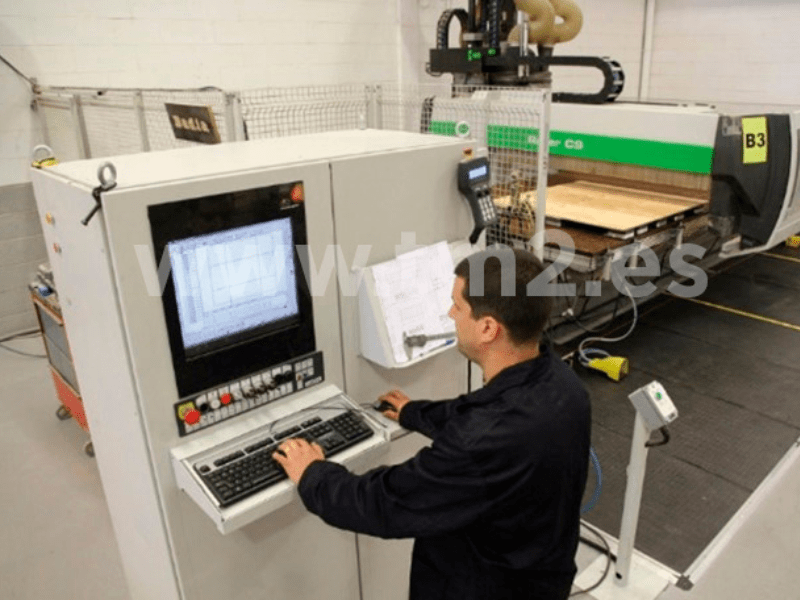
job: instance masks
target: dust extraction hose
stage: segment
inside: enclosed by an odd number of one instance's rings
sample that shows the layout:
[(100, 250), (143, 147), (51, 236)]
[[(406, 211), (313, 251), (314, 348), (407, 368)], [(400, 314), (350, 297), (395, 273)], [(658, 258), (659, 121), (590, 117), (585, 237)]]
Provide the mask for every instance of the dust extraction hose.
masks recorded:
[[(529, 16), (529, 25), (528, 44), (536, 44), (551, 33), (555, 23), (555, 10), (548, 0), (515, 0), (515, 4), (518, 10), (526, 12)], [(515, 43), (519, 42), (520, 33), (518, 25), (514, 25), (507, 38), (509, 43)]]

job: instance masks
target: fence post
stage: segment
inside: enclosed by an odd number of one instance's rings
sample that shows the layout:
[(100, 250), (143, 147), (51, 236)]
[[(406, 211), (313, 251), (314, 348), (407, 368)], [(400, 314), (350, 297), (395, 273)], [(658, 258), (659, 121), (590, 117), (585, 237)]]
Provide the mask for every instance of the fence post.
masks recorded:
[(383, 129), (382, 102), (382, 87), (379, 85), (366, 85), (367, 99), (367, 107), (366, 124), (368, 128)]
[(225, 115), (227, 131), (227, 137), (229, 142), (246, 140), (246, 133), (241, 107), (241, 101), (238, 93), (225, 93)]
[[(51, 138), (46, 117), (43, 110), (42, 101), (42, 96), (40, 91), (35, 91), (33, 94), (33, 98), (31, 104), (31, 109), (35, 112), (42, 135), (43, 143), (52, 149)], [(31, 79), (36, 82), (35, 78)]]
[(81, 98), (79, 94), (72, 94), (70, 104), (72, 115), (77, 128), (76, 137), (79, 157), (83, 159), (90, 158), (91, 154), (84, 112)]
[(149, 152), (151, 149), (149, 141), (143, 96), (142, 90), (137, 90), (134, 94), (134, 107), (136, 114), (140, 133), (142, 149), (143, 152)]
[(551, 90), (548, 86), (542, 89), (539, 117), (539, 139), (537, 159), (537, 205), (535, 215), (534, 255), (543, 261), (544, 248), (547, 183), (549, 164), (550, 116), (551, 102)]

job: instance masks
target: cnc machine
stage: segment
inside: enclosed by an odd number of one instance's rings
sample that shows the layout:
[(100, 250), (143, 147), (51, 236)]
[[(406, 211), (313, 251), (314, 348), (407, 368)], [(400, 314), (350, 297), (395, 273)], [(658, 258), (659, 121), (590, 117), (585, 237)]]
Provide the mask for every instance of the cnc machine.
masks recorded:
[[(697, 269), (707, 269), (727, 258), (766, 250), (800, 232), (800, 207), (798, 185), (800, 113), (778, 114), (726, 115), (709, 106), (617, 101), (625, 82), (621, 65), (607, 58), (556, 56), (557, 45), (575, 38), (583, 23), (580, 8), (570, 0), (472, 0), (466, 9), (445, 10), (438, 23), (436, 48), (430, 50), (429, 73), (453, 75), (450, 94), (427, 98), (420, 116), (420, 130), (455, 136), (468, 131), (488, 152), (496, 177), (492, 196), (501, 218), (489, 232), (487, 242), (530, 247), (536, 218), (544, 218), (547, 228), (567, 234), (572, 250), (554, 242), (546, 245), (544, 258), (559, 264), (558, 278), (577, 285), (577, 301), (562, 303), (553, 318), (554, 336), (583, 333), (577, 314), (586, 326), (614, 315), (619, 294), (609, 283), (611, 265), (628, 260), (635, 267), (642, 249), (654, 250), (661, 264), (646, 275), (662, 290), (674, 282), (687, 280), (669, 266), (670, 255), (691, 243), (704, 250), (690, 259)], [(596, 67), (604, 73), (604, 87), (595, 94), (561, 92), (554, 80), (549, 123), (549, 172), (545, 215), (536, 215), (536, 161), (533, 154), (539, 151), (540, 128), (519, 118), (520, 108), (537, 88), (551, 86), (551, 67)], [(449, 47), (449, 29), (457, 20), (459, 47)]]

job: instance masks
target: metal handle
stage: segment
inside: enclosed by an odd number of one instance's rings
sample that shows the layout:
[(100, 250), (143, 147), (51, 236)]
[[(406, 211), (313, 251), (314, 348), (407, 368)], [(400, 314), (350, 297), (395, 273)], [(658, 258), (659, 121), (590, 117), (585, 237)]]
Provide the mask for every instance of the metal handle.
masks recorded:
[[(41, 144), (34, 147), (32, 151), (32, 161), (40, 161), (52, 158), (54, 158), (54, 154), (52, 149), (48, 145)], [(42, 151), (47, 153), (39, 158), (36, 156)]]
[[(117, 174), (115, 166), (110, 162), (104, 162), (98, 169), (97, 176), (103, 190), (107, 190), (113, 188), (116, 184), (116, 178)], [(107, 178), (105, 174), (107, 170), (109, 174)]]

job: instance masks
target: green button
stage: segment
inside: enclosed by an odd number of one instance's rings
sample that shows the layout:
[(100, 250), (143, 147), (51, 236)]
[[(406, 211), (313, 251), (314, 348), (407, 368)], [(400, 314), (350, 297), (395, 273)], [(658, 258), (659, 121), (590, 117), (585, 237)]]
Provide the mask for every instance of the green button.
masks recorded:
[(656, 393), (656, 398), (657, 400), (661, 400), (662, 398), (662, 394), (659, 392)]

